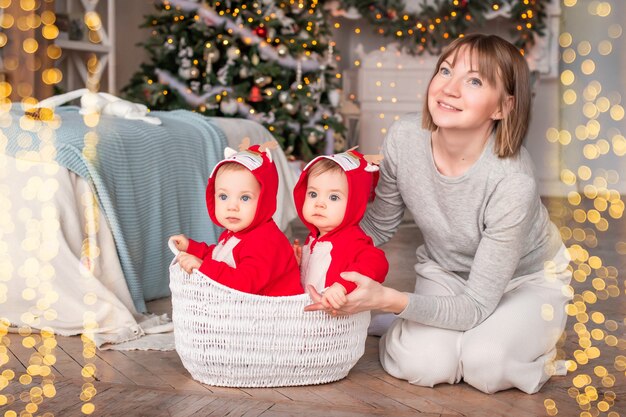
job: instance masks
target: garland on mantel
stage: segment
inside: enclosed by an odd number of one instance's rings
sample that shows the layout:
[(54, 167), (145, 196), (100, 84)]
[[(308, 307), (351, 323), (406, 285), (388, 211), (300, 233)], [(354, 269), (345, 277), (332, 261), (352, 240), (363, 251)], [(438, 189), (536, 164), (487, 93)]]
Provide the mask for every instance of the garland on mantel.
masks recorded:
[(505, 25), (510, 25), (511, 40), (522, 52), (533, 44), (535, 35), (543, 36), (546, 15), (545, 11), (547, 0), (435, 0), (428, 2), (424, 1), (418, 13), (407, 13), (403, 0), (384, 0), (380, 1), (356, 0), (345, 0), (337, 2), (337, 8), (346, 11), (356, 11), (375, 27), (378, 34), (395, 38), (399, 40), (410, 40), (409, 50), (418, 54), (429, 52), (437, 55), (445, 45), (464, 34), (473, 27), (483, 27), (487, 19), (495, 13), (501, 13), (507, 17)]

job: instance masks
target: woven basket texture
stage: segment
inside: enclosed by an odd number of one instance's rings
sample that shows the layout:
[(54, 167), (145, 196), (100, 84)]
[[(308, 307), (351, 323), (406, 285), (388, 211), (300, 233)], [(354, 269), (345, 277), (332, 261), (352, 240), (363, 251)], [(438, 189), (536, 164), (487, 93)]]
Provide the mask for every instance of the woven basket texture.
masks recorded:
[(270, 387), (308, 385), (327, 383), (344, 378), (363, 354), (370, 313), (365, 312), (349, 316), (333, 317), (322, 311), (306, 312), (302, 309), (312, 302), (308, 294), (284, 297), (269, 297), (244, 293), (219, 284), (197, 270), (192, 274), (185, 273), (176, 263), (170, 267), (170, 287), (172, 295), (172, 315), (175, 331), (175, 346), (183, 364), (194, 379), (210, 385), (232, 387)]

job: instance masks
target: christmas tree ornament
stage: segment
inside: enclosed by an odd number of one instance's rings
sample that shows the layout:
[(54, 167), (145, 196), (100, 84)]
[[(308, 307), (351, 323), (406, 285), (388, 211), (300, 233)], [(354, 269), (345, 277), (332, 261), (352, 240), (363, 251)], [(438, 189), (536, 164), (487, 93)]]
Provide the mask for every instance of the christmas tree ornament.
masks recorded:
[(233, 114), (237, 113), (238, 108), (238, 104), (236, 100), (232, 99), (223, 99), (220, 103), (220, 111), (224, 114), (230, 116), (235, 115)]
[(242, 66), (239, 71), (239, 76), (244, 79), (248, 77), (249, 75), (249, 70), (247, 66)]
[(250, 61), (253, 66), (257, 66), (259, 64), (260, 60), (259, 56), (257, 54), (253, 54), (251, 58), (250, 57)]
[(212, 64), (219, 60), (220, 53), (218, 49), (211, 43), (207, 43), (205, 46), (203, 57), (206, 63), (205, 71), (209, 75), (212, 71)]
[(278, 55), (282, 57), (287, 56), (287, 55), (289, 51), (287, 46), (283, 44), (279, 44), (276, 48)]
[(240, 51), (238, 48), (234, 47), (227, 48), (226, 55), (229, 60), (236, 60), (240, 55)]
[(319, 140), (319, 138), (317, 134), (313, 131), (307, 135), (307, 141), (309, 145), (316, 145)]
[(297, 113), (299, 107), (297, 102), (287, 102), (283, 104), (284, 109), (291, 115), (293, 115)]
[(268, 97), (275, 97), (277, 90), (274, 88), (271, 87), (269, 88), (264, 89), (264, 94)]
[(190, 87), (193, 92), (197, 94), (199, 93), (201, 83), (198, 81), (191, 81), (190, 83)]
[(219, 59), (220, 54), (218, 49), (216, 48), (206, 48), (205, 51), (204, 58), (206, 62), (205, 72), (209, 75), (212, 71), (212, 64), (218, 61)]
[(259, 37), (263, 39), (265, 39), (267, 36), (267, 29), (263, 26), (261, 26), (254, 29), (254, 33)]
[(211, 63), (214, 63), (218, 61), (220, 57), (220, 51), (216, 48), (210, 48), (212, 49), (205, 50), (205, 60)]
[(286, 19), (281, 19), (281, 21), (283, 25), (280, 30), (281, 34), (284, 35), (294, 35), (298, 33), (299, 31), (299, 27), (295, 22), (294, 20), (289, 18), (284, 18)]
[(163, 44), (164, 49), (168, 51), (173, 51), (177, 49), (177, 48), (174, 43), (174, 38), (172, 37), (168, 37), (166, 41)]
[(283, 104), (287, 102), (288, 101), (290, 97), (290, 93), (285, 91), (281, 91), (278, 95), (279, 102)]
[(255, 77), (254, 82), (257, 86), (262, 87), (263, 87), (271, 83), (272, 82), (272, 78), (270, 76), (264, 75), (259, 76)]
[(308, 119), (309, 118), (313, 115), (314, 109), (312, 105), (305, 105), (302, 112), (304, 116)]
[(196, 67), (195, 66), (190, 68), (190, 74), (189, 72), (190, 78), (198, 78), (200, 74), (200, 70)]
[(263, 101), (262, 95), (259, 87), (255, 85), (251, 87), (250, 94), (249, 93), (248, 101), (254, 103)]
[(185, 80), (189, 80), (191, 77), (191, 69), (192, 68), (180, 66), (178, 70), (178, 74), (181, 78)]
[(268, 112), (264, 114), (262, 114), (259, 120), (264, 123), (270, 124), (270, 125), (274, 123), (276, 119), (275, 117), (275, 113), (271, 111)]
[(302, 13), (304, 10), (304, 5), (305, 4), (301, 3), (296, 4), (292, 3), (292, 5), (291, 9), (292, 13), (297, 15)]

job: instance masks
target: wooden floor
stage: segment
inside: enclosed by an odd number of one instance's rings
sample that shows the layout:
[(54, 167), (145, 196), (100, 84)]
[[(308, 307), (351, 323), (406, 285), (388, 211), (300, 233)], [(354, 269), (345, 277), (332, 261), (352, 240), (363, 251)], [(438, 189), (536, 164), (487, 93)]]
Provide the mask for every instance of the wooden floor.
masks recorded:
[[(626, 334), (625, 330), (626, 299), (624, 295), (626, 266), (624, 258), (617, 252), (626, 253), (625, 220), (614, 221), (605, 234), (582, 227), (589, 254), (602, 258), (603, 266), (594, 270), (587, 280), (573, 284), (579, 298), (585, 296), (588, 320), (581, 316), (570, 318), (560, 349), (561, 355), (569, 359), (579, 358), (578, 368), (567, 376), (552, 378), (537, 395), (528, 395), (514, 389), (487, 396), (464, 383), (426, 388), (414, 386), (390, 376), (383, 371), (378, 360), (378, 338), (368, 336), (365, 354), (345, 380), (319, 386), (269, 389), (234, 389), (206, 386), (191, 379), (175, 352), (101, 351), (85, 347), (80, 337), (55, 337), (56, 342), (43, 342), (39, 334), (32, 335), (35, 347), (28, 347), (31, 340), (19, 334), (7, 334), (0, 345), (0, 364), (5, 353), (9, 361), (0, 368), (0, 416), (81, 416), (91, 412), (90, 404), (96, 407), (92, 415), (103, 416), (242, 416), (482, 416), (486, 417), (577, 416), (626, 416)], [(403, 290), (410, 290), (413, 284), (412, 257), (419, 240), (419, 231), (408, 222), (385, 248), (395, 273), (387, 284)], [(50, 375), (28, 378), (26, 368), (34, 365), (30, 373), (40, 374), (49, 357), (33, 362), (33, 355), (40, 357), (35, 348), (55, 356)], [(552, 204), (551, 213), (559, 219), (560, 226), (580, 227), (572, 222), (571, 213), (561, 205)], [(616, 285), (619, 291), (604, 291), (593, 277), (601, 277), (607, 286)], [(83, 367), (87, 362), (95, 365), (95, 377), (91, 377)], [(580, 353), (584, 350), (590, 358), (586, 364)], [(588, 344), (600, 349), (598, 358)], [(601, 320), (593, 312), (602, 312), (605, 317)], [(576, 243), (574, 236), (567, 242), (568, 246)], [(597, 301), (593, 302), (590, 292), (597, 295)], [(595, 247), (591, 234), (598, 240)], [(168, 302), (160, 301), (160, 308)], [(50, 350), (41, 349), (42, 344)]]

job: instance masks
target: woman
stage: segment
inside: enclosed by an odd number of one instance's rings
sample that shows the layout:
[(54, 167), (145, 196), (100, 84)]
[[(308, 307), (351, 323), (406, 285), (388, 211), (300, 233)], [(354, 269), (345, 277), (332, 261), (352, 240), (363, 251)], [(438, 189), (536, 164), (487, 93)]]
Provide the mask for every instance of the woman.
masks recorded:
[[(374, 309), (393, 313), (398, 316), (380, 342), (380, 360), (385, 370), (392, 375), (418, 385), (433, 386), (439, 383), (455, 383), (462, 380), (487, 394), (514, 387), (528, 393), (537, 392), (552, 374), (565, 374), (564, 362), (554, 362), (556, 343), (565, 326), (564, 305), (571, 299), (569, 256), (539, 197), (530, 158), (522, 144), (529, 121), (531, 96), (529, 70), (522, 56), (515, 47), (497, 36), (474, 34), (456, 40), (443, 52), (429, 85), (422, 116), (408, 115), (393, 124), (385, 140), (377, 197), (361, 224), (377, 245), (390, 240), (408, 207), (426, 242), (417, 251), (415, 293), (403, 293), (381, 285), (355, 272), (346, 272), (342, 276), (358, 285), (341, 311), (325, 309), (336, 315)], [(307, 309), (324, 309), (319, 302)], [(319, 301), (318, 294), (311, 290), (313, 300)]]

